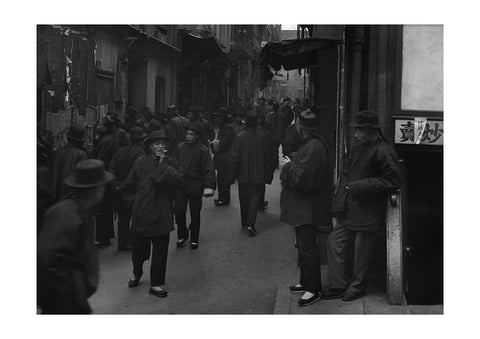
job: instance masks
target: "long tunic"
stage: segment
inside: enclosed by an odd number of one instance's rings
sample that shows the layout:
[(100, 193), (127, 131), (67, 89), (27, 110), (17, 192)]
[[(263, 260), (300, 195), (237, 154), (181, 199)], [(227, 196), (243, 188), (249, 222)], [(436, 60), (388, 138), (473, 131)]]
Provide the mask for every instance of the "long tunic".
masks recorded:
[(56, 201), (61, 199), (65, 192), (64, 182), (67, 176), (69, 176), (73, 171), (76, 165), (79, 161), (87, 159), (87, 155), (85, 151), (75, 146), (70, 144), (66, 144), (55, 151), (53, 155), (52, 168), (51, 172), (52, 174), (53, 191), (55, 196)]
[(331, 225), (331, 211), (332, 185), (328, 153), (327, 147), (323, 141), (315, 138), (309, 137), (303, 141), (294, 160), (286, 164), (282, 169), (280, 177), (282, 184), (282, 189), (280, 201), (281, 205), (281, 212), (280, 221), (292, 225), (306, 225), (306, 224), (323, 226), (325, 230), (329, 230)]
[(136, 160), (125, 182), (126, 190), (129, 194), (133, 195), (132, 226), (132, 233), (142, 236), (151, 237), (163, 235), (168, 233), (174, 230), (173, 221), (173, 194), (175, 189), (179, 183), (179, 174), (175, 167), (177, 166), (176, 161), (167, 156), (160, 164), (154, 155), (150, 154), (141, 157)]
[(261, 184), (270, 183), (273, 176), (273, 165), (271, 159), (272, 148), (270, 140), (264, 132), (254, 127), (248, 126), (245, 130), (239, 133), (234, 140), (231, 153), (233, 172), (233, 176), (240, 183), (248, 183)]

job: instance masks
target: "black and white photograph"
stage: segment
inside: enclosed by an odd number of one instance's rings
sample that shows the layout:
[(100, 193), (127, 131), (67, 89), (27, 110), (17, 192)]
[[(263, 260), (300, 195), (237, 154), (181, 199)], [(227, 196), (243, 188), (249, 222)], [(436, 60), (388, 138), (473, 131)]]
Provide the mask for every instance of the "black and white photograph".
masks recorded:
[[(43, 9), (27, 19), (26, 48), (2, 61), (9, 72), (28, 72), (15, 100), (29, 99), (26, 116), (4, 126), (9, 130), (5, 168), (19, 168), (4, 178), (13, 186), (9, 204), (24, 204), (9, 213), (8, 228), (29, 215), (6, 241), (10, 243), (5, 258), (19, 252), (21, 235), (29, 234), (22, 289), (26, 294), (20, 303), (41, 336), (52, 338), (86, 322), (74, 337), (158, 335), (221, 337), (385, 336), (397, 338), (451, 332), (455, 314), (467, 303), (478, 300), (472, 288), (479, 277), (470, 261), (474, 256), (476, 234), (469, 234), (478, 217), (458, 214), (475, 212), (475, 199), (461, 192), (475, 179), (466, 177), (477, 165), (458, 165), (475, 157), (473, 131), (478, 123), (468, 117), (475, 111), (471, 84), (446, 76), (451, 73), (468, 73), (477, 52), (447, 66), (447, 49), (454, 40), (446, 13), (428, 16), (430, 7), (418, 3), (418, 11), (405, 9), (398, 18), (377, 1), (365, 2), (367, 16), (339, 12), (340, 4), (324, 7), (320, 2), (236, 3), (118, 3), (102, 16), (108, 5), (52, 2), (58, 12)], [(466, 94), (458, 100), (471, 108), (461, 113), (444, 94), (452, 86)], [(29, 148), (28, 164), (17, 166), (21, 147)], [(18, 279), (5, 275), (5, 281), (15, 286)], [(461, 144), (444, 152), (451, 140)], [(65, 319), (60, 331), (50, 328)], [(10, 309), (21, 310), (19, 301)], [(447, 183), (453, 171), (454, 184)], [(36, 174), (32, 174), (36, 153)]]

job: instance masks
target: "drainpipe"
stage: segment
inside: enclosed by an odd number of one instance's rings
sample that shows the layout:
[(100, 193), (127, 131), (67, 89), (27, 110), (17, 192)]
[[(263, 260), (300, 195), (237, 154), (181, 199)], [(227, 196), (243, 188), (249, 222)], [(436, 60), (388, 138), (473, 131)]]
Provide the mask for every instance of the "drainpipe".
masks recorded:
[(364, 25), (357, 25), (352, 27), (353, 29), (350, 38), (350, 44), (352, 51), (351, 86), (350, 107), (349, 112), (351, 116), (351, 121), (353, 121), (360, 107), (360, 98), (361, 80), (362, 58), (363, 47), (365, 39), (364, 32)]

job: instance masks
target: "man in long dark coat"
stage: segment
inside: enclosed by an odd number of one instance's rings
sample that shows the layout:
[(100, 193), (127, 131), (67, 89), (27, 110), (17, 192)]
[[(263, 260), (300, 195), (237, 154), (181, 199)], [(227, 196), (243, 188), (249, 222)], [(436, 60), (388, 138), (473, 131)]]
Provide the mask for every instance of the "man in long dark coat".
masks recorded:
[(246, 129), (238, 134), (234, 141), (231, 154), (232, 158), (233, 174), (233, 179), (237, 179), (240, 204), (241, 218), (242, 227), (246, 227), (251, 236), (256, 236), (257, 232), (255, 226), (258, 209), (262, 198), (262, 193), (266, 183), (271, 183), (273, 175), (273, 171), (271, 157), (271, 142), (263, 131), (257, 129), (258, 123), (258, 113), (253, 110), (246, 113)]
[(232, 174), (233, 171), (231, 161), (231, 149), (235, 136), (235, 132), (232, 126), (227, 123), (227, 115), (228, 113), (226, 108), (221, 107), (214, 113), (215, 121), (215, 127), (216, 137), (210, 144), (213, 154), (213, 158), (214, 166), (217, 172), (218, 199), (214, 199), (215, 205), (218, 206), (222, 206), (229, 205), (230, 201), (230, 190)]
[(52, 156), (52, 167), (51, 172), (52, 176), (53, 190), (55, 196), (55, 200), (58, 201), (66, 194), (66, 188), (64, 184), (65, 179), (73, 172), (76, 164), (82, 160), (87, 159), (87, 154), (84, 147), (87, 132), (86, 128), (77, 124), (73, 124), (68, 128), (67, 140), (67, 144), (55, 150)]
[(185, 141), (185, 132), (184, 127), (188, 122), (189, 120), (185, 117), (181, 116), (176, 106), (172, 105), (167, 107), (167, 117), (169, 120), (168, 122), (172, 129), (175, 134), (176, 145), (178, 145), (180, 142)]
[(118, 249), (120, 251), (131, 248), (130, 226), (130, 222), (132, 211), (132, 201), (129, 200), (125, 190), (125, 182), (134, 162), (141, 156), (145, 155), (143, 147), (143, 140), (146, 136), (140, 126), (131, 128), (129, 136), (131, 144), (121, 148), (115, 153), (109, 165), (109, 169), (115, 176), (115, 180), (113, 181), (115, 205), (118, 218), (117, 222)]
[(44, 225), (38, 236), (37, 251), (37, 300), (39, 308), (46, 314), (87, 314), (93, 312), (87, 300), (97, 289), (99, 274), (98, 258), (93, 239), (93, 219), (92, 208), (101, 200), (105, 190), (105, 183), (113, 178), (112, 173), (105, 172), (103, 163), (99, 160), (89, 159), (78, 162), (73, 173), (64, 181), (72, 190), (72, 195), (51, 207), (45, 214)]
[(178, 162), (166, 154), (167, 137), (162, 129), (150, 133), (145, 142), (151, 149), (150, 154), (142, 156), (136, 160), (129, 174), (125, 183), (127, 193), (131, 195), (134, 201), (133, 205), (131, 234), (132, 238), (132, 251), (133, 277), (129, 280), (128, 287), (138, 287), (140, 279), (143, 274), (143, 263), (151, 257), (150, 278), (150, 294), (159, 297), (167, 297), (167, 291), (162, 287), (165, 283), (166, 269), (170, 232), (174, 230), (173, 221), (173, 202), (174, 192), (179, 183), (179, 174), (177, 170)]
[[(399, 163), (395, 151), (386, 141), (381, 134), (378, 115), (375, 111), (365, 110), (357, 114), (355, 124), (350, 125), (355, 128), (354, 134), (355, 143), (346, 162), (345, 168), (341, 175), (333, 203), (334, 227), (328, 239), (328, 256), (330, 283), (330, 289), (324, 293), (324, 298), (341, 298), (345, 301), (351, 301), (365, 294), (372, 251), (375, 245), (376, 233), (384, 224), (387, 195), (399, 188), (401, 184), (401, 175)], [(349, 273), (348, 258), (354, 254), (353, 276)], [(350, 250), (354, 242), (354, 253)]]
[(299, 284), (289, 287), (293, 293), (304, 293), (298, 302), (300, 306), (307, 306), (321, 299), (321, 281), (320, 260), (318, 244), (318, 236), (319, 226), (330, 229), (331, 223), (331, 200), (332, 186), (328, 151), (325, 143), (321, 138), (312, 136), (317, 123), (315, 115), (309, 110), (301, 113), (297, 125), (297, 130), (301, 140), (301, 145), (298, 152), (292, 160), (288, 157), (282, 159), (283, 166), (280, 178), (282, 183), (281, 202), (281, 212), (280, 221), (295, 226), (300, 270), (301, 271)]
[[(104, 131), (99, 143), (94, 147), (93, 158), (101, 160), (108, 166), (115, 153), (122, 147), (130, 145), (129, 144), (128, 134), (122, 129), (118, 127), (119, 120), (115, 113), (107, 113), (103, 120)], [(107, 184), (105, 195), (98, 207), (98, 211), (96, 217), (96, 239), (99, 247), (105, 247), (110, 245), (110, 241), (114, 236), (113, 207), (113, 203), (114, 195), (113, 186)]]
[[(183, 247), (190, 236), (190, 249), (198, 249), (199, 239), (202, 197), (213, 197), (216, 186), (215, 172), (212, 158), (209, 149), (203, 144), (200, 141), (201, 128), (198, 123), (190, 122), (185, 126), (186, 140), (178, 145), (171, 156), (179, 162), (179, 171), (181, 179), (181, 184), (177, 189), (175, 193), (175, 218), (177, 225), (177, 247)], [(186, 218), (187, 204), (190, 210), (191, 223), (188, 230), (186, 224)]]

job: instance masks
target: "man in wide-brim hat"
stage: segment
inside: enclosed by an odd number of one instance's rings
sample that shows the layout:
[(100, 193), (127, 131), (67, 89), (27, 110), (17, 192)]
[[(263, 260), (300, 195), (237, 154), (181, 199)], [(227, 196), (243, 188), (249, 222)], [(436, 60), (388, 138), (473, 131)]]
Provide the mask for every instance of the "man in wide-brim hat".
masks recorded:
[(159, 297), (167, 297), (167, 291), (162, 287), (165, 283), (166, 267), (170, 232), (174, 230), (173, 221), (173, 193), (179, 183), (179, 174), (176, 168), (178, 166), (177, 162), (166, 154), (166, 148), (168, 139), (163, 130), (157, 130), (148, 134), (144, 144), (151, 149), (151, 153), (139, 157), (134, 163), (125, 182), (125, 190), (133, 201), (131, 234), (132, 240), (132, 254), (133, 276), (128, 283), (129, 288), (138, 287), (143, 273), (143, 263), (151, 257), (150, 274), (150, 285), (149, 294)]
[[(401, 172), (396, 153), (392, 147), (388, 144), (381, 133), (378, 114), (370, 109), (359, 112), (350, 126), (354, 128), (354, 143), (341, 175), (334, 198), (332, 211), (334, 228), (329, 236), (327, 250), (329, 267), (330, 289), (324, 292), (324, 298), (341, 298), (345, 301), (351, 301), (364, 295), (368, 279), (368, 275), (377, 233), (384, 225), (385, 210), (388, 194), (398, 189), (401, 184)], [(345, 258), (354, 255), (354, 269), (352, 276)], [(349, 247), (354, 243), (354, 247)], [(354, 253), (350, 252), (354, 248)]]
[[(215, 172), (210, 151), (200, 140), (202, 130), (198, 121), (191, 121), (185, 125), (185, 141), (180, 143), (174, 151), (172, 155), (179, 163), (179, 170), (181, 179), (181, 183), (175, 192), (175, 218), (177, 225), (177, 247), (183, 247), (190, 237), (190, 249), (197, 249), (199, 244), (202, 198), (213, 196), (216, 186)], [(188, 230), (186, 224), (186, 217), (187, 205), (190, 210), (190, 225)]]
[(130, 145), (120, 148), (114, 155), (109, 165), (109, 169), (115, 176), (115, 180), (113, 183), (115, 208), (118, 217), (117, 222), (117, 239), (119, 251), (126, 250), (131, 248), (131, 240), (129, 227), (132, 210), (132, 202), (128, 200), (125, 190), (125, 182), (134, 162), (141, 156), (145, 155), (143, 144), (146, 135), (141, 127), (132, 127), (129, 134)]
[(72, 314), (91, 313), (92, 311), (87, 299), (96, 291), (99, 277), (97, 254), (93, 239), (93, 222), (92, 209), (103, 197), (105, 190), (105, 183), (113, 179), (113, 175), (109, 172), (104, 171), (104, 165), (102, 161), (91, 159), (81, 161), (76, 165), (73, 173), (66, 178), (65, 183), (71, 188), (72, 196), (52, 206), (45, 214), (43, 227), (38, 235), (37, 244), (37, 287), (38, 305), (42, 313), (59, 314)]
[(78, 124), (73, 124), (68, 128), (67, 140), (67, 144), (55, 150), (52, 156), (52, 167), (51, 171), (52, 175), (53, 191), (55, 196), (55, 200), (58, 201), (66, 194), (68, 190), (64, 183), (66, 178), (72, 173), (76, 165), (79, 161), (87, 159), (87, 154), (84, 148), (84, 146), (87, 136), (87, 131), (85, 127)]

